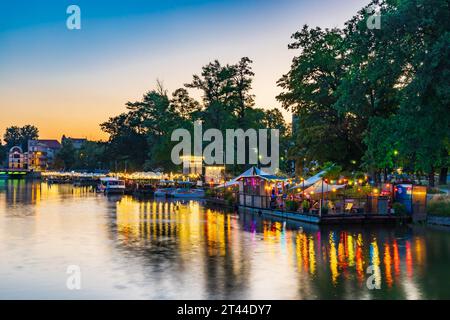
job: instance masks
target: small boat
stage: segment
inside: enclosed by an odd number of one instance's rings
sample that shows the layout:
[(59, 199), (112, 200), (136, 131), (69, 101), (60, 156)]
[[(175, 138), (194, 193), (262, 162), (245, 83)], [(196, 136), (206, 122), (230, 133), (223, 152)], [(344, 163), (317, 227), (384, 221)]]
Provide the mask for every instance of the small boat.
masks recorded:
[(175, 198), (203, 198), (205, 195), (205, 193), (203, 189), (197, 189), (183, 188), (179, 188), (177, 189), (171, 193), (171, 196)]
[(171, 193), (175, 191), (175, 189), (173, 188), (162, 188), (155, 190), (154, 195), (156, 197), (168, 197), (172, 194)]
[(143, 196), (147, 195), (151, 195), (154, 194), (155, 190), (155, 187), (151, 184), (138, 184), (135, 189), (134, 192), (135, 195)]
[(124, 194), (125, 192), (125, 181), (116, 178), (108, 177), (106, 178), (101, 178), (97, 190), (106, 194)]

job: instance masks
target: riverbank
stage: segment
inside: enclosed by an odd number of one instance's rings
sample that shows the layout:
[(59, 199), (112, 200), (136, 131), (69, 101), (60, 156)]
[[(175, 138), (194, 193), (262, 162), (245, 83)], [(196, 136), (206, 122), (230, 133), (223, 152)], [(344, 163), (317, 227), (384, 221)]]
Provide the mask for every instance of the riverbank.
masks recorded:
[(450, 227), (450, 217), (441, 216), (429, 215), (427, 218), (427, 224), (434, 225), (438, 225), (443, 226)]

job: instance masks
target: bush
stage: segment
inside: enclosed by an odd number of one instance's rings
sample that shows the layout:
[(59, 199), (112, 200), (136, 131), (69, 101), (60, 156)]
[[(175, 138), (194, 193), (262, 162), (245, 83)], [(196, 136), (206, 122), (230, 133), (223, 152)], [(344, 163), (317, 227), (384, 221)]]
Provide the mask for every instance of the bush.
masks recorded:
[(228, 205), (233, 205), (235, 201), (234, 195), (232, 191), (228, 190), (227, 189), (224, 193), (224, 199)]
[(297, 201), (287, 200), (286, 203), (286, 210), (289, 211), (297, 211), (299, 208), (299, 203)]
[(432, 189), (428, 189), (427, 192), (429, 194), (444, 194), (446, 193), (437, 188), (430, 188)]
[(310, 208), (310, 204), (307, 200), (303, 200), (302, 205), (302, 209), (305, 211), (309, 211)]
[(397, 202), (393, 204), (392, 208), (394, 209), (395, 215), (399, 216), (403, 216), (407, 214), (407, 211), (405, 205)]
[(431, 215), (446, 216), (450, 216), (450, 197), (446, 196), (448, 197), (439, 197), (430, 201), (427, 206), (427, 213)]
[(206, 189), (205, 194), (208, 197), (215, 197), (216, 195), (216, 190), (212, 189)]

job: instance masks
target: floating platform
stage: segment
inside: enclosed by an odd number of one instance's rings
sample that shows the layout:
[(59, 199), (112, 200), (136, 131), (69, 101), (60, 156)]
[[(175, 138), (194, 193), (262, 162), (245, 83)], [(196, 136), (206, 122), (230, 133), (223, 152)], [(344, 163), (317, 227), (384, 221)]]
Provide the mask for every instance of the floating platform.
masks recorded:
[(240, 205), (238, 210), (241, 212), (257, 213), (263, 216), (270, 216), (288, 220), (324, 225), (329, 224), (386, 224), (407, 223), (411, 222), (411, 217), (408, 216), (404, 217), (393, 215), (365, 213), (367, 214), (329, 214), (320, 216), (316, 214), (307, 214), (295, 212), (248, 207)]

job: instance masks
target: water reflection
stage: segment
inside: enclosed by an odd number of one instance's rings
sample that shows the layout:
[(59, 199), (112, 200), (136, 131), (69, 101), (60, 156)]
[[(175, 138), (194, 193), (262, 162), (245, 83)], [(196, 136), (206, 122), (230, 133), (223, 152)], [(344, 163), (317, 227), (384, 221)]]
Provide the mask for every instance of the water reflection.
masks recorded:
[[(450, 298), (450, 292), (446, 267), (450, 262), (450, 233), (419, 227), (371, 227), (367, 226), (341, 227), (334, 226), (324, 227), (273, 220), (249, 214), (236, 214), (210, 208), (198, 201), (137, 200), (129, 196), (108, 198), (94, 193), (89, 189), (58, 185), (33, 184), (9, 181), (0, 185), (0, 226), (6, 226), (10, 217), (16, 215), (35, 216), (39, 213), (40, 225), (52, 222), (46, 212), (59, 209), (59, 214), (83, 212), (84, 221), (77, 222), (88, 230), (99, 229), (96, 233), (80, 233), (77, 238), (85, 238), (103, 252), (104, 256), (87, 259), (86, 264), (106, 263), (102, 268), (111, 268), (111, 273), (120, 272), (120, 284), (107, 289), (129, 297), (130, 290), (119, 290), (124, 287), (139, 289), (138, 297), (153, 298), (266, 298), (308, 299), (319, 298), (357, 299), (378, 298), (409, 299), (414, 298)], [(86, 297), (101, 297), (108, 293), (105, 288), (85, 293)], [(367, 281), (370, 275), (380, 290), (368, 290)], [(8, 273), (8, 267), (1, 265), (0, 280)], [(99, 282), (114, 282), (107, 273)], [(27, 241), (40, 241), (35, 233)], [(21, 251), (20, 247), (8, 252), (19, 255)], [(368, 266), (373, 266), (373, 274), (367, 274)], [(0, 243), (4, 240), (5, 234), (0, 234)], [(0, 296), (6, 296), (0, 286)], [(8, 259), (5, 253), (0, 258)], [(61, 232), (74, 231), (70, 228)]]

